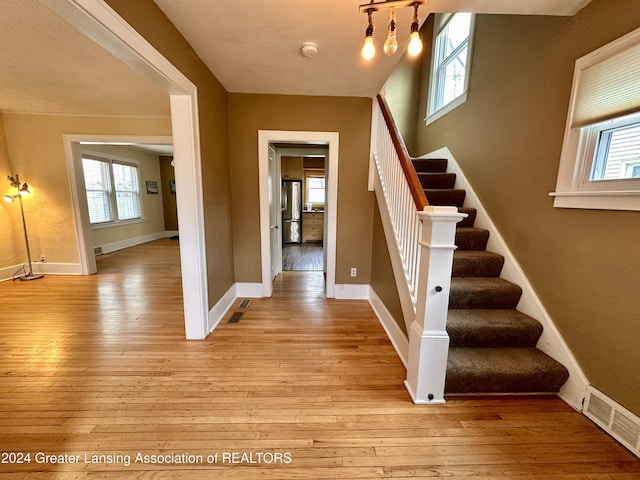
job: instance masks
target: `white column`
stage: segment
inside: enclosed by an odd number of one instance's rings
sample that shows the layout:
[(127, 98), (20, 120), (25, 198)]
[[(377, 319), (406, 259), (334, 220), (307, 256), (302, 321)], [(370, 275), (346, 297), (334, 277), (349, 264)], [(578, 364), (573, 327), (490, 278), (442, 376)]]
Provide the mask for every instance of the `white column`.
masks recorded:
[(423, 212), (418, 212), (422, 225), (420, 266), (417, 296), (416, 315), (409, 332), (409, 358), (405, 385), (415, 404), (438, 404), (445, 403), (444, 392), (449, 343), (446, 327), (452, 269), (453, 253), (456, 247), (455, 242), (456, 224), (467, 216), (459, 213), (457, 207), (427, 206)]

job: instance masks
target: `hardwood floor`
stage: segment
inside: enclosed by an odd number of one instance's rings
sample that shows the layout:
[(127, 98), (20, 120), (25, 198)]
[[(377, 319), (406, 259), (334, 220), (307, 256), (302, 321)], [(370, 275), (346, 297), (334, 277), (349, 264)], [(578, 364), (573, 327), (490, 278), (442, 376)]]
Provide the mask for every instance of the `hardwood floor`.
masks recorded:
[[(413, 406), (402, 384), (405, 371), (367, 302), (325, 300), (322, 272), (288, 272), (277, 278), (272, 299), (252, 299), (245, 309), (237, 302), (217, 329), (204, 341), (184, 341), (177, 242), (164, 240), (99, 257), (99, 274), (91, 277), (48, 277), (34, 282), (5, 282), (0, 285), (2, 312), (0, 316), (0, 451), (30, 453), (31, 464), (0, 463), (0, 479), (340, 479), (415, 478), (544, 480), (628, 480), (640, 478), (640, 461), (583, 417), (555, 398), (452, 398), (443, 406)], [(174, 463), (136, 463), (137, 456), (167, 456)], [(52, 463), (78, 455), (79, 464)], [(243, 312), (238, 323), (227, 323), (234, 312)], [(190, 454), (195, 463), (175, 463)], [(58, 457), (42, 458), (38, 452)]]
[(283, 271), (323, 271), (323, 247), (322, 243), (312, 242), (297, 244), (285, 244), (282, 249), (283, 253)]

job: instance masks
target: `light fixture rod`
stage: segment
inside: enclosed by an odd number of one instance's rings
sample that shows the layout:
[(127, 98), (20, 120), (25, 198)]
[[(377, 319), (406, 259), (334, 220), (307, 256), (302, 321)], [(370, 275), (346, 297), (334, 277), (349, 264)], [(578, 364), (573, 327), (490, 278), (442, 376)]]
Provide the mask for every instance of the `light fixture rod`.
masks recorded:
[(420, 5), (424, 2), (421, 0), (389, 0), (385, 1), (373, 2), (365, 4), (359, 6), (359, 13), (364, 13), (370, 11), (378, 11), (389, 10), (393, 8), (402, 8), (416, 5)]

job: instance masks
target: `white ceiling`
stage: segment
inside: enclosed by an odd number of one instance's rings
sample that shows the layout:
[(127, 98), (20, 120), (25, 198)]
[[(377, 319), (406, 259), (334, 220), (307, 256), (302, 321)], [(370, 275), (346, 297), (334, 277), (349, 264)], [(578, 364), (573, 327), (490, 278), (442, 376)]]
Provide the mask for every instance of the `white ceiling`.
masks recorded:
[[(204, 61), (230, 92), (350, 96), (375, 96), (401, 55), (387, 57), (381, 53), (368, 65), (360, 58), (360, 51), (366, 25), (366, 15), (358, 13), (359, 0), (324, 0), (315, 2), (295, 0), (155, 0), (193, 46)], [(0, 112), (84, 115), (169, 116), (168, 92), (119, 60), (57, 16), (37, 0), (0, 0)], [(591, 0), (428, 0), (429, 11), (470, 10), (497, 13), (573, 14)], [(402, 49), (406, 47), (412, 9), (406, 8), (398, 12), (398, 39)], [(386, 12), (378, 12), (374, 17), (377, 44), (380, 52), (388, 18)], [(299, 48), (306, 41), (316, 42), (319, 51), (316, 58), (308, 59), (300, 55)], [(420, 18), (426, 17), (427, 7), (422, 5)]]
[[(315, 1), (285, 0), (154, 0), (194, 48), (204, 62), (229, 92), (345, 96), (375, 96), (399, 59), (400, 51), (390, 58), (382, 54), (382, 44), (386, 35), (388, 12), (374, 13), (375, 36), (378, 53), (369, 64), (360, 58), (360, 52), (367, 23), (367, 15), (359, 13), (358, 5), (369, 2), (362, 0), (329, 0)], [(499, 13), (553, 15), (573, 15), (592, 0), (427, 0), (420, 10), (421, 21), (431, 12), (471, 11), (481, 13)], [(398, 40), (401, 50), (406, 49), (413, 9), (405, 8), (398, 11)], [(304, 42), (315, 42), (318, 47), (317, 57), (310, 59), (300, 56), (300, 48)]]

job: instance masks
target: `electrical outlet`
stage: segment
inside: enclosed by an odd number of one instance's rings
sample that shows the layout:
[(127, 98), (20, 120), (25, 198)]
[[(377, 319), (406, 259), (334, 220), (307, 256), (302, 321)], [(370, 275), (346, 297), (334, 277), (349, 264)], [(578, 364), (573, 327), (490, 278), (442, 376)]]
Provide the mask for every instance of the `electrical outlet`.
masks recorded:
[(41, 255), (41, 259), (40, 261), (44, 263), (45, 261), (46, 263), (46, 259), (45, 255)]
[(356, 277), (357, 275), (357, 268), (353, 267), (352, 269), (351, 267), (351, 277)]

